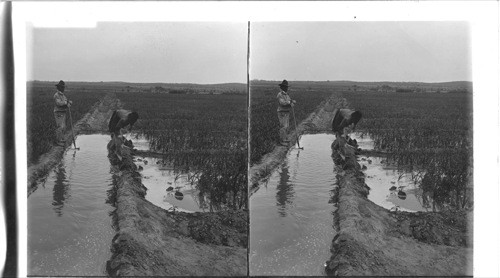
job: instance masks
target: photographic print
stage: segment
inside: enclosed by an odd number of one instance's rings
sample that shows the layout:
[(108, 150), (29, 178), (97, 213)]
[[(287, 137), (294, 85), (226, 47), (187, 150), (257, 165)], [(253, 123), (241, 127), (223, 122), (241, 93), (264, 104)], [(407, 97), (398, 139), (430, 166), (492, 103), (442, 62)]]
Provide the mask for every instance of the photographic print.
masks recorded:
[(248, 224), (247, 171), (247, 23), (215, 22), (98, 22), (94, 28), (49, 28), (33, 27), (28, 30), (27, 119), (28, 197), (28, 276), (151, 276), (206, 275), (228, 276), (247, 275), (247, 228)]
[(387, 276), (472, 275), (473, 223), (472, 98), (471, 46), (469, 25), (465, 22), (252, 22), (250, 30), (250, 110), (250, 229), (249, 276), (286, 275), (315, 276)]
[(4, 276), (32, 277), (53, 276), (131, 276), (135, 277), (220, 276), (461, 276), (498, 277), (498, 220), (498, 128), (498, 5), (494, 2), (259, 1), (228, 1), (20, 2), (2, 2), (5, 84), (2, 98), (4, 106), (4, 167), (0, 170), (5, 228)]

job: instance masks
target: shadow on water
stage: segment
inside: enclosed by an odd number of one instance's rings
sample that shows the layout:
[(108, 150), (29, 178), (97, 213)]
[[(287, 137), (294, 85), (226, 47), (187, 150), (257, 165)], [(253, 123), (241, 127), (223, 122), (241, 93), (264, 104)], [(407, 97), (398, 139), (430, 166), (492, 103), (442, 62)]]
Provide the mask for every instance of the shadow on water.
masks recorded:
[(113, 230), (117, 231), (118, 229), (118, 219), (116, 213), (117, 192), (118, 188), (118, 183), (119, 177), (117, 174), (118, 170), (111, 166), (110, 168), (111, 180), (110, 185), (109, 183), (109, 188), (106, 192), (107, 199), (106, 197), (105, 203), (113, 207), (113, 209), (108, 211), (108, 214), (111, 218), (111, 223)]
[(277, 186), (276, 198), (278, 210), (279, 215), (283, 217), (287, 217), (287, 205), (293, 204), (294, 195), (295, 195), (293, 182), (292, 184), (290, 181), (289, 168), (286, 162), (282, 165), (279, 175), (280, 176), (278, 185)]
[(53, 199), (52, 203), (55, 214), (62, 217), (65, 200), (70, 197), (69, 188), (70, 184), (66, 176), (66, 168), (64, 163), (60, 163), (57, 167), (55, 173), (55, 181), (53, 189)]
[(250, 199), (250, 236), (249, 267), (250, 275), (276, 275), (325, 276), (324, 263), (331, 256), (330, 247), (333, 236), (333, 221), (332, 212), (336, 209), (331, 200), (335, 192), (336, 180), (330, 150), (334, 136), (330, 134), (317, 134), (313, 135), (303, 135), (300, 144), (304, 151), (292, 147), (284, 161), (271, 175), (265, 184), (260, 184), (260, 189), (253, 193)]
[(39, 184), (28, 197), (28, 275), (33, 276), (106, 276), (105, 263), (111, 256), (110, 248), (112, 239), (115, 234), (112, 216), (114, 211), (116, 180), (109, 163), (106, 146), (109, 140), (109, 135), (92, 134), (94, 135), (80, 135), (75, 143), (80, 147), (80, 151), (67, 150), (63, 157), (61, 162), (47, 177), (44, 182)]

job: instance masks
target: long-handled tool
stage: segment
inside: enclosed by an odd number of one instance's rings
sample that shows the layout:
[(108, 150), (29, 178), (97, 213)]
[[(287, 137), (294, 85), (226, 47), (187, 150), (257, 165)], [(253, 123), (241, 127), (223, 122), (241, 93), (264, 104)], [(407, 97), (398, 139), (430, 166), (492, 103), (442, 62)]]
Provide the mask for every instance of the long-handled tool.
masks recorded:
[(303, 147), (301, 148), (299, 142), (299, 136), (297, 128), (296, 117), (295, 119), (294, 109), (292, 105), (292, 113), (294, 120), (295, 126), (295, 130), (297, 137), (297, 143), (298, 149), (302, 149), (303, 150), (304, 148)]
[(74, 133), (72, 119), (71, 110), (69, 106), (68, 108), (69, 115), (70, 121), (70, 123), (72, 135), (72, 139), (74, 147), (75, 150), (79, 150), (81, 148), (77, 148), (76, 145)]

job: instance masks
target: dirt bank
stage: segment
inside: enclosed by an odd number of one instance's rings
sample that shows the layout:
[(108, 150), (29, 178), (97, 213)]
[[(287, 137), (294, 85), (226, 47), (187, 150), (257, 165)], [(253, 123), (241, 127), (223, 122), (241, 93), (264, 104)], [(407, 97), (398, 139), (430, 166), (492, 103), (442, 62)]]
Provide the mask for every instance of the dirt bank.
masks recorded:
[(334, 215), (334, 224), (336, 232), (331, 248), (332, 255), (325, 268), (327, 275), (344, 276), (407, 276), (411, 275), (426, 276), (457, 276), (472, 275), (472, 232), (470, 224), (472, 212), (413, 213), (397, 212), (391, 212), (373, 203), (366, 198), (369, 190), (365, 183), (364, 175), (361, 171), (353, 148), (338, 140), (331, 145), (334, 149), (332, 156), (337, 168), (338, 190), (335, 201), (338, 208)]
[(250, 194), (257, 190), (260, 181), (268, 177), (272, 172), (285, 158), (289, 148), (295, 146), (298, 135), (309, 133), (331, 132), (331, 122), (335, 108), (344, 108), (347, 104), (344, 98), (340, 98), (335, 94), (334, 94), (318, 106), (314, 112), (310, 114), (307, 118), (298, 125), (296, 131), (289, 134), (288, 139), (292, 143), (287, 146), (276, 145), (271, 153), (264, 155), (259, 163), (252, 166), (249, 171), (250, 183)]
[(247, 235), (248, 211), (230, 211), (214, 213), (188, 213), (167, 211), (152, 204), (144, 198), (147, 189), (141, 184), (141, 177), (133, 160), (133, 152), (125, 147), (122, 152), (123, 160), (119, 162), (114, 155), (110, 153), (110, 160), (119, 175), (116, 189), (114, 221), (117, 233), (112, 242), (112, 257), (107, 263), (107, 271), (110, 276), (176, 276), (180, 275), (213, 276), (243, 276), (247, 274)]
[[(87, 133), (106, 132), (108, 121), (111, 116), (113, 110), (117, 109), (122, 106), (114, 94), (107, 94), (103, 99), (96, 103), (84, 117), (74, 124), (74, 131), (75, 135), (82, 133)], [(70, 127), (68, 125), (68, 129), (64, 136), (66, 143), (66, 147), (59, 146), (55, 146), (48, 152), (41, 156), (38, 163), (28, 167), (28, 195), (36, 189), (37, 180), (38, 181), (45, 178), (52, 168), (61, 160), (65, 150), (72, 146), (72, 135)]]

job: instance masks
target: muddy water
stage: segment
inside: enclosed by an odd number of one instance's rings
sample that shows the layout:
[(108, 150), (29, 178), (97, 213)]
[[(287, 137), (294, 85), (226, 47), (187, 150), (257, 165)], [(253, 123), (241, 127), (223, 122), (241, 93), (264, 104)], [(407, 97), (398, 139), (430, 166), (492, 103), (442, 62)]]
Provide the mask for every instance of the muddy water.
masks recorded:
[(112, 220), (110, 215), (114, 208), (108, 203), (112, 199), (113, 177), (110, 168), (106, 147), (109, 140), (109, 135), (80, 135), (75, 142), (80, 150), (67, 150), (62, 161), (49, 175), (44, 183), (39, 184), (37, 189), (28, 197), (28, 274), (36, 276), (98, 276), (106, 275), (105, 268), (106, 261), (111, 257), (110, 246), (115, 232), (112, 226)]
[(135, 133), (127, 133), (126, 135), (125, 133), (125, 138), (132, 141), (135, 149), (144, 151), (148, 151), (150, 149), (149, 145), (149, 141), (142, 135)]
[(250, 275), (324, 275), (324, 263), (331, 255), (329, 247), (333, 238), (333, 220), (332, 213), (335, 209), (331, 201), (336, 178), (333, 171), (334, 167), (331, 155), (330, 147), (335, 135), (325, 134), (315, 135), (303, 135), (300, 144), (305, 150), (291, 149), (283, 164), (276, 170), (265, 184), (261, 184), (259, 189), (250, 198)]
[[(193, 177), (193, 173), (174, 171), (173, 166), (163, 163), (162, 159), (148, 157), (136, 156), (134, 161), (138, 167), (140, 166), (143, 185), (148, 189), (145, 198), (152, 203), (157, 206), (167, 210), (171, 210), (187, 212), (192, 212), (207, 211), (208, 207), (207, 203), (200, 199), (198, 190), (196, 190), (196, 177)], [(149, 141), (143, 136), (139, 134), (133, 133), (125, 136), (132, 141), (135, 149), (145, 151), (149, 151)], [(175, 192), (182, 192), (182, 197), (176, 197)]]
[[(367, 198), (378, 205), (387, 209), (396, 209), (403, 211), (413, 212), (420, 211), (428, 211), (431, 207), (424, 207), (422, 203), (422, 191), (415, 185), (411, 179), (411, 173), (399, 174), (395, 166), (387, 165), (384, 162), (384, 158), (378, 157), (358, 156), (358, 161), (362, 167), (366, 165), (367, 169), (363, 171), (366, 176), (365, 182), (371, 189)], [(360, 148), (368, 150), (373, 150), (373, 141), (370, 137), (366, 135), (362, 137), (357, 133), (352, 133), (351, 138), (356, 139)], [(401, 199), (398, 195), (399, 188), (406, 194), (406, 199)], [(397, 189), (395, 190), (390, 190), (394, 185)]]
[[(171, 166), (162, 164), (160, 159), (135, 157), (136, 166), (140, 166), (144, 169), (141, 172), (143, 185), (148, 189), (145, 198), (152, 203), (167, 210), (172, 210), (190, 212), (204, 211), (207, 209), (204, 203), (202, 203), (198, 197), (198, 192), (195, 188), (195, 179), (192, 179), (192, 173), (177, 173)], [(174, 193), (178, 191), (182, 193), (182, 197), (176, 197)]]

